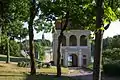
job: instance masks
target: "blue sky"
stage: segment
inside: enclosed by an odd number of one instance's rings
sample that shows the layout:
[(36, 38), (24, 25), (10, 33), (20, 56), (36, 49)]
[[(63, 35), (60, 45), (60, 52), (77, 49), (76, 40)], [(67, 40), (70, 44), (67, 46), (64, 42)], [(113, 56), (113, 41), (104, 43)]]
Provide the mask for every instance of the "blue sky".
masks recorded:
[[(120, 35), (120, 23), (117, 19), (117, 21), (112, 22), (110, 26), (104, 33), (103, 38), (109, 37), (113, 37), (115, 35)], [(36, 31), (34, 31), (34, 39), (41, 39), (42, 38), (42, 34), (43, 32), (36, 33)], [(47, 39), (51, 41), (54, 40), (52, 38), (52, 34), (50, 33), (44, 33), (45, 37), (45, 39)], [(27, 26), (26, 24), (25, 26)], [(27, 38), (28, 40), (28, 37)]]

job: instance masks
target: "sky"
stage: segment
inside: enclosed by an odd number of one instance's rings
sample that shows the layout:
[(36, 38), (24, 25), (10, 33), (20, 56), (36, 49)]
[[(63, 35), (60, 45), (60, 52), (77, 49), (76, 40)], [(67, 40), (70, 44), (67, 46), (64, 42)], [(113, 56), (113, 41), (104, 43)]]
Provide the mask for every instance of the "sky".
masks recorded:
[[(112, 22), (110, 26), (104, 33), (103, 38), (112, 37), (115, 35), (120, 35), (120, 23), (117, 19), (117, 21)], [(41, 39), (42, 37), (43, 32), (36, 33), (36, 31), (34, 31), (34, 39)], [(52, 43), (53, 38), (52, 40), (52, 33), (44, 33), (45, 39), (50, 40)], [(27, 24), (24, 25), (27, 26)], [(28, 37), (27, 38), (28, 40)]]
[(120, 35), (120, 24), (119, 20), (112, 22), (110, 26), (104, 33), (103, 38), (109, 37), (113, 37), (115, 35)]

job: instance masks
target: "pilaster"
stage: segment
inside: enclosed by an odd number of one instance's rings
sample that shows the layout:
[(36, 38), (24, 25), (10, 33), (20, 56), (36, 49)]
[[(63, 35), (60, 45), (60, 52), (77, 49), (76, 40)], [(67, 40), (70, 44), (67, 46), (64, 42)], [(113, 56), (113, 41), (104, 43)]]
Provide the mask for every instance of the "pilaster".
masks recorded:
[(82, 65), (82, 54), (81, 50), (79, 50), (78, 61), (78, 66), (81, 67)]
[(64, 66), (67, 67), (68, 67), (68, 52), (69, 51), (65, 50), (64, 59)]

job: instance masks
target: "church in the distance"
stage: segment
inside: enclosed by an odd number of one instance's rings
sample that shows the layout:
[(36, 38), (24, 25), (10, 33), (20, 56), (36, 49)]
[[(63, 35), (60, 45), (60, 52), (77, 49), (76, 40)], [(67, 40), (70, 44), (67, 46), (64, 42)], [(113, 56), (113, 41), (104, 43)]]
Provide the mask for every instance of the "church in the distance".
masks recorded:
[[(89, 38), (90, 32), (89, 30), (82, 30), (77, 28), (77, 30), (75, 27), (75, 30), (73, 26), (72, 28), (70, 23), (69, 21), (68, 26), (71, 27), (69, 31), (64, 31), (64, 36), (61, 47), (61, 61), (63, 66), (67, 67), (71, 66), (72, 67), (86, 67), (91, 61), (91, 46)], [(55, 23), (56, 32), (53, 33), (53, 56), (54, 64), (57, 65), (57, 52), (58, 42), (58, 38), (60, 31), (61, 27), (61, 23), (58, 19)]]

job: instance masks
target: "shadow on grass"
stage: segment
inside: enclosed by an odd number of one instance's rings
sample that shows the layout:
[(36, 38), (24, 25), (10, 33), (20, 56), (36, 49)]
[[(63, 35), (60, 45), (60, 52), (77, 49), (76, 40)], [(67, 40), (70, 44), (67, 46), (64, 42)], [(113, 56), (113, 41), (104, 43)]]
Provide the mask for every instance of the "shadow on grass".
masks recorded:
[(58, 77), (55, 75), (46, 75), (40, 74), (38, 75), (27, 75), (26, 80), (76, 80), (72, 78), (71, 78), (67, 76), (64, 76)]
[(6, 77), (4, 76), (10, 76), (15, 77), (13, 76), (18, 77), (23, 77), (23, 75), (0, 75), (0, 78), (2, 76)]
[[(28, 61), (30, 60), (23, 57), (10, 57), (10, 61), (13, 62), (17, 62), (24, 61)], [(7, 57), (3, 56), (5, 57), (1, 56), (0, 57), (0, 61), (6, 61)]]

